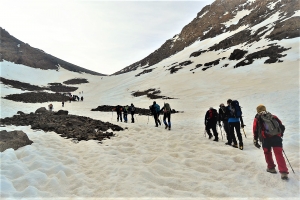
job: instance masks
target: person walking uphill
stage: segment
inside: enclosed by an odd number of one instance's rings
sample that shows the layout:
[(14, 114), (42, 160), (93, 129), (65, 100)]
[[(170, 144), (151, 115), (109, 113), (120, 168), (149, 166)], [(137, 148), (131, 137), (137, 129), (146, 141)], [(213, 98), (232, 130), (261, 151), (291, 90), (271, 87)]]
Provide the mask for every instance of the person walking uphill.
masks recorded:
[(211, 107), (210, 107), (208, 111), (206, 113), (204, 121), (205, 127), (205, 129), (208, 135), (209, 135), (209, 139), (213, 138), (212, 137), (212, 132), (211, 134), (210, 129), (212, 129), (215, 139), (212, 141), (218, 141), (218, 133), (216, 129), (216, 127), (218, 120), (218, 115), (217, 110)]
[[(164, 115), (163, 117), (163, 121), (165, 125), (165, 129), (169, 128), (167, 129), (171, 130), (171, 108), (169, 104), (170, 103), (164, 103), (164, 107), (159, 111), (162, 112), (163, 110)], [(168, 123), (167, 124), (166, 119), (168, 119)]]
[(117, 112), (117, 122), (119, 122), (119, 118), (122, 123), (122, 106), (118, 105), (115, 107), (115, 111)]
[(124, 105), (123, 114), (124, 122), (127, 123), (128, 122), (127, 119), (128, 112), (129, 108), (127, 104), (125, 107)]
[[(242, 115), (241, 107), (239, 106), (239, 102), (236, 100), (232, 101), (231, 99), (228, 99), (227, 103), (230, 112), (228, 121), (229, 127), (229, 131), (230, 137), (228, 143), (225, 144), (230, 146), (233, 141), (232, 147), (241, 149), (242, 151), (243, 149), (243, 143), (240, 127), (244, 128), (244, 126), (245, 126), (243, 122)], [(234, 132), (234, 128), (239, 141), (239, 147), (238, 147), (236, 138)]]
[(130, 105), (129, 110), (131, 113), (131, 123), (134, 123), (134, 119), (135, 109), (134, 105), (131, 103), (131, 107)]
[(223, 103), (220, 104), (219, 113), (218, 123), (221, 129), (221, 123), (222, 121), (223, 125), (226, 135), (227, 141), (230, 141), (229, 127), (228, 123), (229, 113), (229, 108), (228, 110)]
[(152, 106), (149, 107), (151, 112), (153, 115), (155, 122), (157, 128), (158, 126), (158, 122), (160, 126), (161, 124), (161, 123), (159, 119), (160, 107), (157, 103), (156, 105), (156, 101), (154, 101)]
[(263, 149), (267, 166), (266, 171), (272, 173), (277, 173), (275, 169), (276, 166), (273, 161), (271, 147), (273, 150), (278, 166), (279, 171), (282, 179), (288, 179), (288, 169), (282, 153), (283, 149), (282, 139), (285, 128), (284, 126), (277, 116), (273, 115), (266, 111), (266, 107), (263, 105), (259, 105), (257, 108), (257, 113), (254, 119), (253, 126), (253, 135), (254, 137), (253, 142), (256, 148), (262, 147), (258, 143), (258, 138), (262, 143)]

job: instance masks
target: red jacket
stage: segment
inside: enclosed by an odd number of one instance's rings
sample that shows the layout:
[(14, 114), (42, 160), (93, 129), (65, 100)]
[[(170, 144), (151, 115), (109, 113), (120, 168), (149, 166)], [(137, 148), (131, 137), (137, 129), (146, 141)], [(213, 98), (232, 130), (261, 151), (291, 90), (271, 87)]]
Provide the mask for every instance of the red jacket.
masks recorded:
[[(259, 136), (259, 131), (261, 131), (261, 134), (262, 138), (273, 137), (271, 136), (265, 135), (264, 130), (264, 126), (260, 126), (258, 119), (258, 115), (257, 113), (254, 119), (253, 126), (253, 135), (255, 140), (257, 140)], [(273, 115), (272, 115), (279, 123), (282, 127), (283, 126), (282, 123), (277, 116)], [(283, 133), (279, 134), (276, 136), (282, 137), (283, 135)], [(260, 128), (262, 129), (259, 129)]]

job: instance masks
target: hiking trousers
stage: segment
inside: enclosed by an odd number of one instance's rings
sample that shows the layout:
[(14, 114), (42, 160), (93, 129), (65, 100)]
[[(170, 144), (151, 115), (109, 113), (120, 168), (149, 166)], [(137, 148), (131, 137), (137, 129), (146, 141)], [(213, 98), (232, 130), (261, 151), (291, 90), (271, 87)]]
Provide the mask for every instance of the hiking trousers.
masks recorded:
[(127, 113), (123, 113), (124, 122), (127, 122)]
[(240, 144), (242, 145), (243, 144), (242, 137), (240, 129), (240, 122), (231, 122), (227, 123), (229, 124), (229, 133), (230, 137), (228, 141), (230, 145), (232, 142), (236, 145), (237, 145), (237, 141), (234, 133), (234, 128), (236, 132), (236, 134)]
[(131, 111), (131, 123), (134, 123), (134, 116), (135, 112), (133, 111)]
[(266, 162), (267, 164), (267, 168), (271, 169), (276, 167), (276, 165), (274, 163), (272, 153), (272, 148), (277, 162), (278, 168), (280, 173), (288, 173), (288, 168), (287, 168), (285, 160), (283, 156), (282, 142), (282, 138), (278, 136), (272, 136), (274, 137), (264, 138), (262, 144)]
[(154, 116), (154, 118), (156, 126), (158, 126), (158, 122), (160, 125), (161, 123), (159, 119), (159, 114), (155, 113)]
[(210, 136), (212, 136), (212, 132), (211, 134), (210, 129), (212, 129), (214, 137), (216, 138), (214, 139), (218, 139), (218, 133), (216, 129), (217, 123), (209, 122), (208, 122), (205, 129), (206, 129), (207, 134)]
[[(169, 112), (165, 112), (164, 115), (163, 120), (164, 124), (170, 128), (171, 128), (171, 113)], [(168, 119), (168, 123), (167, 125), (166, 119)]]
[(117, 121), (119, 121), (119, 118), (122, 123), (122, 113), (121, 112), (117, 112)]
[(225, 121), (221, 121), (223, 122), (223, 126), (226, 134), (227, 141), (229, 142), (230, 138), (229, 127), (228, 120), (223, 120)]

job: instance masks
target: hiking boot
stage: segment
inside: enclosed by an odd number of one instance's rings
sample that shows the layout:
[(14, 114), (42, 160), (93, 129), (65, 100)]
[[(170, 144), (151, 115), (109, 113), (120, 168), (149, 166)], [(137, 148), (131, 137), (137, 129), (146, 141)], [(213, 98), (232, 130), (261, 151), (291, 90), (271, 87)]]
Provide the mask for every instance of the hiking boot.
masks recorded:
[(158, 127), (158, 125), (155, 125), (155, 127)]
[(232, 147), (237, 148), (238, 148), (238, 145), (237, 144), (233, 144)]
[(231, 143), (227, 142), (226, 141), (225, 145), (230, 145), (231, 147)]
[(274, 173), (274, 174), (278, 172), (274, 169), (276, 168), (267, 168), (266, 171), (270, 173)]
[(169, 128), (168, 127), (168, 125), (165, 125), (165, 129)]
[(171, 130), (171, 127), (169, 127), (169, 130)]
[(243, 143), (239, 143), (239, 149), (242, 150), (243, 150)]
[(218, 142), (218, 138), (216, 138), (212, 141), (214, 141)]
[(281, 173), (281, 179), (286, 180), (288, 180), (288, 174), (286, 173)]
[(209, 139), (210, 139), (214, 136), (211, 135), (209, 135)]

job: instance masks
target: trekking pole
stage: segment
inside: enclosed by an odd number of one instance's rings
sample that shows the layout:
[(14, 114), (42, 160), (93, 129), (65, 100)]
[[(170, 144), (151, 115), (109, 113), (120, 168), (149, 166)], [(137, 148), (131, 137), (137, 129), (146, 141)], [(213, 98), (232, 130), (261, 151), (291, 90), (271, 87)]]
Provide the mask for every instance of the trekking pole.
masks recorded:
[(149, 122), (149, 116), (148, 114), (148, 117), (147, 126)]
[(244, 128), (242, 128), (245, 136), (245, 139), (246, 137), (247, 139), (246, 134), (244, 130)]
[(284, 150), (282, 149), (283, 152), (292, 170), (294, 174), (295, 174), (295, 173), (286, 155)]
[(220, 132), (221, 130), (222, 142), (223, 140), (223, 136), (222, 129), (219, 125)]

